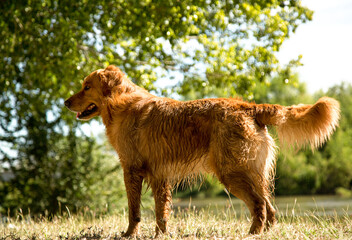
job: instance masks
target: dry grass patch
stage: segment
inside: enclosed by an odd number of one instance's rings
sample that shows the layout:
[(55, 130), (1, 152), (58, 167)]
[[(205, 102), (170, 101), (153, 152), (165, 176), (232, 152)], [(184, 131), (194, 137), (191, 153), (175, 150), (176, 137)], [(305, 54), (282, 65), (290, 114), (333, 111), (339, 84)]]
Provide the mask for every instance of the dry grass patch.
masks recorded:
[[(333, 216), (317, 216), (312, 213), (308, 212), (304, 214), (306, 216), (293, 216), (285, 217), (280, 213), (278, 217), (278, 224), (268, 231), (260, 235), (248, 235), (247, 232), (250, 225), (249, 216), (245, 213), (239, 215), (231, 209), (215, 212), (204, 209), (198, 211), (195, 209), (178, 211), (171, 216), (169, 227), (170, 234), (162, 237), (162, 239), (352, 239), (352, 217), (347, 215), (343, 217)], [(78, 239), (120, 239), (121, 234), (127, 227), (128, 222), (127, 214), (123, 214), (116, 216), (104, 216), (98, 217), (82, 215), (72, 216), (68, 215), (55, 217), (50, 221), (44, 218), (34, 220), (20, 215), (18, 217), (0, 225), (0, 239), (65, 239), (69, 240)], [(138, 239), (151, 239), (154, 235), (155, 223), (153, 214), (148, 213), (142, 220), (140, 232)]]

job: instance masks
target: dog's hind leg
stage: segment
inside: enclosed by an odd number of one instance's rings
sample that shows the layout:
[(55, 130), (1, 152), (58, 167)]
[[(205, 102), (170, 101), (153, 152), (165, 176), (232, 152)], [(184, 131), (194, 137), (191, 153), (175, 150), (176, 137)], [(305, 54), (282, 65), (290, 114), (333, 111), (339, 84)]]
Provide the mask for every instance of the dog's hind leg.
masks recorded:
[(156, 222), (157, 223), (156, 230), (156, 236), (157, 236), (161, 233), (166, 233), (167, 231), (167, 223), (169, 218), (170, 210), (170, 206), (172, 199), (171, 191), (171, 187), (167, 180), (154, 180), (151, 184), (155, 202), (155, 206)]
[(232, 194), (238, 198), (244, 201), (250, 211), (253, 221), (249, 233), (252, 234), (257, 234), (262, 233), (264, 229), (264, 225), (266, 221), (267, 213), (267, 202), (265, 198), (258, 189), (255, 184), (249, 176), (243, 171), (236, 171), (222, 175), (219, 175), (219, 179)]
[(136, 172), (132, 169), (127, 169), (129, 170), (124, 170), (124, 178), (127, 195), (128, 199), (129, 217), (129, 225), (127, 231), (121, 236), (126, 237), (138, 234), (138, 230), (139, 224), (141, 220), (141, 213), (140, 209), (141, 199), (141, 193), (142, 187), (143, 177), (135, 173)]
[(275, 215), (276, 210), (275, 209), (271, 203), (269, 197), (265, 197), (266, 203), (267, 216), (266, 225), (266, 229), (268, 229), (272, 226), (276, 224), (277, 221)]

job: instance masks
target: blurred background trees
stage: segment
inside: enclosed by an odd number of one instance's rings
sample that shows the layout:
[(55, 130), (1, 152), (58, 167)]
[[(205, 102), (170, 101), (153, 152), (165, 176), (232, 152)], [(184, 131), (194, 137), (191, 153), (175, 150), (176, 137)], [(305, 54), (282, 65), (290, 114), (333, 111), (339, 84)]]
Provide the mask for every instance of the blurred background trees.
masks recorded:
[[(31, 209), (32, 213), (56, 213), (65, 206), (73, 211), (87, 207), (103, 212), (112, 210), (118, 207), (124, 194), (121, 171), (116, 157), (99, 137), (87, 136), (73, 116), (63, 105), (63, 100), (79, 89), (83, 78), (92, 71), (113, 64), (117, 65), (136, 83), (159, 95), (170, 96), (185, 99), (215, 96), (240, 96), (249, 100), (287, 104), (312, 101), (316, 98), (309, 95), (294, 73), (294, 67), (300, 66), (300, 55), (284, 66), (279, 63), (275, 55), (284, 41), (303, 23), (312, 19), (312, 11), (302, 6), (300, 1), (215, 1), (211, 0), (201, 1), (121, 1), (117, 0), (95, 1), (55, 1), (38, 0), (34, 1), (0, 1), (0, 130), (0, 212)], [(333, 193), (336, 187), (350, 188), (351, 166), (349, 150), (345, 149), (350, 135), (348, 113), (343, 112), (342, 126), (327, 145), (314, 156), (309, 152), (302, 152), (297, 156), (279, 155), (277, 189), (278, 194)], [(350, 112), (350, 86), (338, 86), (327, 93), (334, 97), (345, 96), (341, 101), (343, 109)], [(302, 190), (300, 181), (309, 182), (309, 186)], [(331, 177), (326, 180), (320, 173)], [(219, 188), (213, 187), (215, 194)]]

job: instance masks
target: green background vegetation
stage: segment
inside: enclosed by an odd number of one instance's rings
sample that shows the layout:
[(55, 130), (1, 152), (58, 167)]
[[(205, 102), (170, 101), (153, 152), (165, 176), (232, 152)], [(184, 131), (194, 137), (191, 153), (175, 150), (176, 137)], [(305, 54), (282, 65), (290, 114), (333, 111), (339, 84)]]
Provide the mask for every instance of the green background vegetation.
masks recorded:
[[(135, 1), (83, 1), (55, 1), (38, 0), (34, 1), (0, 1), (0, 130), (0, 213), (12, 215), (18, 210), (49, 215), (69, 209), (73, 211), (91, 209), (99, 213), (104, 213), (118, 210), (126, 204), (121, 170), (116, 156), (105, 142), (85, 134), (72, 114), (63, 105), (63, 100), (79, 89), (82, 79), (91, 71), (114, 64), (121, 68), (134, 82), (158, 95), (173, 96), (182, 99), (189, 99), (205, 97), (240, 96), (250, 101), (276, 103), (287, 105), (302, 103), (313, 103), (319, 96), (326, 95), (334, 97), (340, 101), (342, 112), (340, 127), (329, 142), (313, 154), (310, 150), (280, 153), (277, 166), (276, 194), (333, 194), (337, 192), (348, 194), (351, 189), (352, 173), (351, 149), (349, 145), (352, 133), (349, 125), (352, 119), (352, 87), (348, 85), (335, 86), (327, 91), (310, 95), (294, 73), (294, 68), (300, 65), (300, 55), (285, 65), (280, 64), (275, 54), (298, 26), (312, 19), (313, 12), (302, 6), (300, 1), (264, 1), (260, 0), (244, 1), (190, 1), (153, 1), (149, 0)], [(211, 196), (223, 193), (222, 186), (207, 176), (200, 188), (200, 195)], [(189, 190), (178, 190), (178, 195), (198, 194)], [(5, 174), (10, 174), (10, 179), (4, 179)]]

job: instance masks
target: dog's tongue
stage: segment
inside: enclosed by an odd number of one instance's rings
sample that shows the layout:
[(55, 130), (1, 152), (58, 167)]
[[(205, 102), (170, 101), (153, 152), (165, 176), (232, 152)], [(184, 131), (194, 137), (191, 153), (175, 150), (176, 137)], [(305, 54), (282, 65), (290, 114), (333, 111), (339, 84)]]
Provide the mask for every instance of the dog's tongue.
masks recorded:
[(78, 119), (80, 114), (79, 111), (76, 116), (76, 119)]

